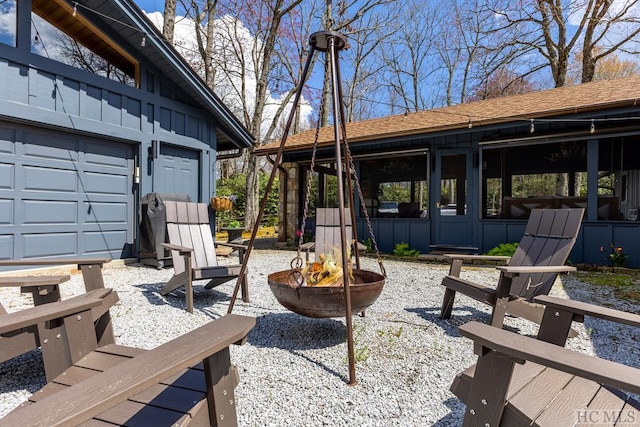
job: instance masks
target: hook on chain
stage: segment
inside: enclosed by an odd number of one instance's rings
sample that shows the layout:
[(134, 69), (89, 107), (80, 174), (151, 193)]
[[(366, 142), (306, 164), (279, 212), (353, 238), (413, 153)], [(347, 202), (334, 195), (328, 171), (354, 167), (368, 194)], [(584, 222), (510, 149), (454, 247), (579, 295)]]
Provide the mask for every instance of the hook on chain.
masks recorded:
[(299, 255), (292, 259), (290, 266), (291, 266), (291, 271), (288, 277), (287, 284), (293, 288), (299, 288), (303, 285), (305, 280), (304, 276), (302, 272), (302, 267), (304, 266), (304, 262)]

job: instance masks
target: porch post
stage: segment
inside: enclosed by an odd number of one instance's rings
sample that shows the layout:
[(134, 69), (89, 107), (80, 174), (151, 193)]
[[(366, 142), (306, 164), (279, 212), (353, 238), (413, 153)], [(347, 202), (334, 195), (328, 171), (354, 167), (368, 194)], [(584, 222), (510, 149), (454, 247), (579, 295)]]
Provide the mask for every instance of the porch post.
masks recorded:
[(596, 221), (598, 218), (598, 196), (597, 192), (598, 186), (598, 171), (599, 155), (598, 151), (599, 147), (599, 140), (587, 140), (587, 204), (586, 219), (589, 221)]

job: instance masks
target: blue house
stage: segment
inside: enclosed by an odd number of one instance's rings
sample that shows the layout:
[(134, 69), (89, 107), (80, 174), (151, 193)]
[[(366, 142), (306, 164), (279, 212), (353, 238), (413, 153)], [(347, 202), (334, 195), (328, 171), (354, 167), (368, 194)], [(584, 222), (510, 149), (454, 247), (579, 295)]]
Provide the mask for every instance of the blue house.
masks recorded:
[(214, 165), (220, 151), (238, 151), (253, 145), (253, 138), (233, 114), (163, 37), (135, 4), (128, 0), (90, 0), (74, 2), (63, 0), (8, 0), (0, 4), (0, 13), (16, 24), (4, 29), (0, 35), (0, 259), (21, 259), (62, 256), (93, 256), (120, 258), (136, 256), (139, 204), (142, 196), (150, 192), (186, 194), (194, 201), (207, 201), (215, 191)]
[[(626, 266), (640, 268), (640, 109), (640, 76), (597, 82), (351, 123), (347, 123), (346, 132), (362, 195), (355, 194), (358, 238), (365, 241), (369, 236), (365, 213), (369, 217), (378, 245), (383, 252), (391, 253), (396, 245), (403, 242), (423, 253), (456, 247), (484, 253), (501, 243), (518, 242), (522, 236), (530, 210), (536, 208), (584, 207), (585, 216), (578, 240), (570, 257), (572, 263), (607, 264), (612, 245), (629, 255)], [(290, 240), (301, 226), (302, 210), (308, 179), (313, 182), (309, 216), (313, 217), (314, 206), (335, 206), (336, 169), (332, 128), (322, 128), (318, 135), (315, 167), (310, 171), (316, 129), (290, 136), (284, 149), (280, 180), (280, 240)], [(256, 150), (261, 156), (276, 153), (281, 143), (275, 141)], [(304, 226), (313, 228), (313, 220)]]

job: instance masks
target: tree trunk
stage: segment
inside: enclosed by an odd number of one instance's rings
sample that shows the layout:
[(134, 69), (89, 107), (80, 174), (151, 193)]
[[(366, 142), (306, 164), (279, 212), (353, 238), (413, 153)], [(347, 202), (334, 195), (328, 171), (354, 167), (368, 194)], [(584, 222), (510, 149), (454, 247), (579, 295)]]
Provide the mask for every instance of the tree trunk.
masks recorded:
[(259, 188), (258, 181), (259, 167), (257, 157), (253, 154), (249, 154), (246, 169), (246, 186), (245, 209), (245, 217), (244, 226), (245, 230), (251, 230), (254, 226), (260, 209), (259, 202)]
[(173, 44), (176, 10), (176, 0), (165, 0), (164, 16), (163, 29), (163, 35), (169, 42), (169, 43)]

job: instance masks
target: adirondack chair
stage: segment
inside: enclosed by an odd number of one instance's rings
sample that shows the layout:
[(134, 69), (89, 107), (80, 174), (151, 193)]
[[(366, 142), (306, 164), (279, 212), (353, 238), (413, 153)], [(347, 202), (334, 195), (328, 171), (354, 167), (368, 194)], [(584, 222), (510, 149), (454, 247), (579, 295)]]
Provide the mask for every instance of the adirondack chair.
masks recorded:
[[(186, 310), (193, 314), (193, 281), (200, 280), (210, 280), (204, 287), (209, 289), (237, 278), (241, 269), (246, 246), (232, 243), (214, 242), (209, 220), (208, 205), (203, 203), (165, 201), (167, 224), (167, 233), (169, 242), (162, 245), (171, 250), (174, 271), (174, 275), (161, 289), (160, 294), (165, 295), (181, 286), (185, 286)], [(240, 264), (228, 265), (218, 265), (215, 249), (216, 245), (226, 246), (238, 250)], [(246, 272), (241, 285), (243, 301), (249, 302), (247, 278)]]
[(626, 393), (640, 394), (640, 369), (605, 360), (567, 349), (563, 347), (573, 321), (582, 322), (588, 316), (640, 327), (640, 315), (549, 296), (539, 296), (534, 299), (546, 306), (537, 339), (493, 327), (474, 321), (460, 326), (460, 334), (472, 339), (478, 359), (477, 364), (457, 375), (450, 390), (467, 406), (463, 426), (593, 426), (597, 425), (636, 426), (640, 424), (640, 400)]
[[(49, 382), (79, 359), (86, 348), (87, 342), (80, 336), (80, 332), (87, 332), (79, 328), (86, 327), (91, 328), (94, 341), (101, 330), (91, 319), (100, 319), (117, 300), (117, 296), (108, 289), (97, 289), (66, 300), (47, 303), (15, 312), (9, 313), (0, 305), (0, 363), (31, 350), (41, 347), (46, 378)], [(90, 319), (87, 323), (79, 322), (80, 319)]]
[(229, 345), (242, 344), (255, 324), (255, 318), (230, 314), (209, 323), (152, 350), (145, 350), (113, 344), (97, 348), (90, 319), (79, 321), (86, 326), (77, 330), (81, 336), (94, 346), (76, 363), (36, 393), (26, 402), (0, 420), (0, 426), (58, 426), (95, 425), (203, 425), (236, 426), (237, 418), (234, 390), (239, 380), (237, 370), (230, 362)]
[[(341, 241), (339, 215), (339, 208), (316, 208), (316, 217), (315, 240), (311, 242), (306, 242), (301, 245), (301, 249), (306, 252), (306, 260), (309, 261), (311, 251), (315, 251), (315, 256), (314, 261), (319, 261), (319, 254), (330, 253), (333, 248), (341, 249)], [(347, 239), (351, 240), (353, 236), (352, 224), (350, 210), (345, 207), (345, 226)], [(356, 243), (359, 251), (366, 251), (366, 246), (359, 242)]]
[[(491, 325), (502, 328), (504, 318), (507, 313), (530, 320), (539, 324), (542, 318), (543, 307), (533, 302), (535, 296), (548, 294), (558, 274), (575, 271), (574, 267), (564, 265), (575, 243), (581, 225), (584, 209), (532, 209), (524, 235), (512, 257), (453, 254), (447, 254), (451, 261), (449, 274), (443, 279), (442, 284), (446, 288), (441, 309), (441, 319), (448, 319), (451, 315), (456, 292), (460, 292), (477, 300), (492, 306)], [(464, 260), (508, 260), (508, 265), (495, 267), (501, 272), (496, 288), (471, 282), (460, 277), (461, 268)]]
[[(75, 349), (83, 343), (75, 341), (73, 323), (68, 320), (90, 309), (94, 320), (95, 334), (100, 345), (104, 345), (115, 342), (108, 309), (116, 300), (108, 294), (99, 293), (90, 295), (79, 296), (63, 304), (34, 309), (28, 309), (8, 315), (0, 303), (0, 361), (5, 361), (31, 350), (41, 348), (46, 377), (49, 381), (70, 366), (74, 360)], [(88, 293), (94, 290), (104, 290), (104, 283), (102, 275), (102, 266), (111, 260), (103, 258), (58, 258), (50, 259), (0, 260), (0, 267), (19, 267), (53, 265), (75, 265), (82, 272), (85, 288)], [(35, 306), (46, 305), (60, 300), (60, 285), (70, 279), (70, 275), (40, 275), (36, 276), (13, 276), (0, 278), (0, 287), (20, 287), (22, 293), (31, 292)], [(103, 298), (102, 304), (96, 305), (97, 298)], [(20, 328), (16, 326), (15, 321), (19, 322)]]

